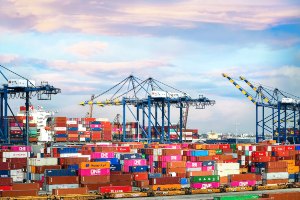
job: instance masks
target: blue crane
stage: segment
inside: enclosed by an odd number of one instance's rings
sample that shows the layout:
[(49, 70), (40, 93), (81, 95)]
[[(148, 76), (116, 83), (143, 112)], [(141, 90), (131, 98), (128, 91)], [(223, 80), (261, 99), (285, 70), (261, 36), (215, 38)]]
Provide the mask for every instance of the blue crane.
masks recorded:
[[(182, 142), (182, 138), (184, 122), (183, 109), (189, 107), (194, 107), (197, 109), (203, 109), (207, 106), (211, 106), (215, 104), (215, 101), (202, 96), (196, 98), (192, 98), (186, 93), (162, 82), (150, 77), (150, 78), (143, 80), (131, 75), (109, 89), (94, 97), (94, 99), (101, 97), (102, 98), (106, 98), (99, 101), (86, 100), (79, 104), (83, 106), (92, 104), (102, 106), (107, 106), (111, 105), (118, 106), (122, 106), (123, 115), (122, 126), (123, 128), (122, 141), (141, 141), (150, 143), (153, 142), (167, 143), (174, 142)], [(179, 126), (176, 132), (178, 139), (172, 139), (170, 136), (171, 127), (173, 127), (171, 120), (171, 106), (179, 109)], [(135, 132), (138, 139), (129, 138), (129, 133), (126, 129), (127, 117), (128, 112), (137, 124), (136, 130)], [(141, 139), (138, 135), (140, 131), (141, 129)]]
[[(266, 139), (265, 134), (267, 133), (271, 133), (274, 139), (278, 142), (286, 142), (287, 140), (292, 143), (300, 143), (300, 136), (299, 132), (300, 128), (300, 98), (296, 96), (283, 91), (276, 88), (271, 89), (268, 87), (260, 84), (257, 87), (244, 77), (240, 75), (240, 79), (250, 86), (255, 93), (253, 96), (236, 83), (234, 80), (227, 75), (221, 74), (225, 77), (239, 89), (251, 102), (255, 104), (256, 110), (256, 142)], [(287, 126), (288, 122), (292, 122), (290, 130)], [(289, 129), (290, 133), (287, 133)]]
[[(22, 76), (15, 72), (0, 64), (0, 72), (6, 82), (0, 90), (0, 100), (1, 98), (0, 105), (0, 143), (10, 144), (9, 129), (9, 125), (8, 114), (9, 110), (15, 120), (16, 119), (14, 114), (10, 106), (8, 101), (10, 97), (16, 98), (25, 99), (26, 115), (26, 123), (25, 127), (19, 127), (23, 132), (23, 144), (28, 145), (29, 127), (29, 114), (30, 98), (37, 96), (37, 100), (51, 100), (51, 96), (60, 93), (61, 91), (60, 89), (50, 85), (46, 82), (42, 82), (41, 85), (37, 86), (31, 81), (23, 76)], [(10, 73), (19, 78), (25, 84), (21, 85), (15, 84), (17, 85), (10, 85), (12, 79), (8, 79), (3, 72), (3, 69)]]

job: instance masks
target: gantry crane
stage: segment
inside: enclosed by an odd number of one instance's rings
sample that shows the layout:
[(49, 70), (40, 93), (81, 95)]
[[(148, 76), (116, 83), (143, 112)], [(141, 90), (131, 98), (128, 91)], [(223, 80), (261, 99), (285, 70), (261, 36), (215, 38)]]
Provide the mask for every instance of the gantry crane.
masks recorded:
[[(15, 120), (16, 119), (14, 114), (9, 104), (8, 100), (10, 97), (22, 99), (25, 99), (26, 115), (26, 125), (24, 128), (19, 126), (20, 129), (23, 130), (23, 143), (28, 146), (29, 126), (29, 110), (30, 98), (37, 96), (37, 100), (51, 100), (52, 95), (60, 93), (62, 91), (58, 88), (56, 88), (48, 84), (48, 82), (43, 82), (38, 86), (34, 85), (30, 80), (22, 76), (2, 65), (0, 65), (0, 72), (3, 77), (5, 81), (2, 88), (0, 88), (0, 97), (1, 101), (0, 112), (0, 143), (10, 144), (9, 132), (8, 125), (8, 111), (10, 111)], [(7, 78), (1, 69), (5, 70), (17, 77), (21, 80), (26, 81), (26, 85), (17, 85), (12, 87), (8, 84), (11, 80)]]
[[(89, 104), (90, 108), (88, 113), (87, 111), (87, 117), (92, 118), (93, 116), (93, 108), (94, 104), (90, 103), (92, 104)], [(91, 94), (91, 98), (89, 102), (93, 102), (93, 101), (95, 97), (94, 93), (92, 96)]]
[[(194, 106), (197, 109), (203, 108), (214, 105), (215, 101), (202, 96), (196, 98), (192, 98), (184, 92), (150, 77), (150, 78), (143, 80), (131, 75), (124, 79), (111, 88), (98, 95), (95, 95), (95, 99), (103, 96), (112, 93), (111, 97), (105, 100), (97, 101), (91, 101), (89, 100), (81, 102), (80, 105), (90, 105), (90, 104), (107, 106), (108, 105), (122, 106), (123, 110), (122, 119), (123, 117), (122, 124), (123, 128), (122, 141), (136, 141), (133, 139), (127, 138), (126, 124), (127, 120), (127, 113), (130, 113), (134, 120), (139, 125), (136, 128), (136, 133), (139, 134), (139, 130), (141, 130), (142, 137), (138, 140), (150, 143), (154, 141), (162, 143), (178, 142), (182, 142), (183, 116), (183, 108)], [(177, 134), (179, 139), (170, 139), (171, 115), (171, 105), (179, 109), (180, 117), (179, 127)], [(136, 110), (134, 113), (133, 108)]]
[[(300, 102), (294, 98), (300, 98), (275, 88), (273, 91), (261, 85), (258, 87), (254, 86), (251, 82), (240, 75), (240, 79), (244, 81), (248, 85), (256, 92), (255, 98), (245, 90), (231, 78), (225, 74), (221, 74), (225, 77), (239, 89), (251, 102), (255, 104), (256, 108), (256, 141), (265, 140), (265, 132), (272, 133), (273, 137), (278, 142), (287, 141), (295, 143), (300, 143), (300, 137), (299, 133), (300, 127)], [(287, 134), (287, 122), (293, 122), (292, 127), (294, 135), (292, 136)]]

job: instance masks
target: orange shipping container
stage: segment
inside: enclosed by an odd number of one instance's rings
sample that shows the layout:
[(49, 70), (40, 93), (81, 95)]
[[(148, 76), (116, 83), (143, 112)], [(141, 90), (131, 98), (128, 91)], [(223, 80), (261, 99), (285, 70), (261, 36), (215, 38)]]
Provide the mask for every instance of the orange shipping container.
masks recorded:
[(110, 168), (110, 162), (81, 162), (80, 165), (80, 169), (99, 169), (106, 168)]
[(148, 173), (147, 172), (144, 172), (140, 173), (136, 173), (132, 174), (134, 175), (134, 180), (137, 181), (141, 181), (148, 180)]
[(288, 183), (288, 179), (275, 179), (273, 180), (266, 180), (266, 182), (264, 182), (268, 185), (269, 184), (284, 184)]
[(224, 176), (220, 177), (220, 184), (221, 184), (223, 185), (228, 184), (229, 180), (228, 182), (228, 177), (227, 176)]
[(160, 190), (161, 191), (177, 190), (180, 190), (181, 189), (181, 185), (179, 184), (170, 184), (166, 185), (151, 185), (150, 188), (151, 189), (154, 191)]
[(185, 167), (183, 168), (167, 168), (167, 173), (175, 172), (176, 173), (186, 173), (186, 168)]
[(187, 172), (186, 174), (188, 178), (192, 176), (206, 176), (213, 175), (213, 171), (195, 171), (191, 172)]
[(53, 195), (57, 195), (61, 196), (63, 195), (78, 194), (88, 194), (88, 188), (84, 187), (82, 188), (76, 188), (60, 189), (53, 189), (52, 193)]
[(186, 166), (186, 162), (184, 161), (171, 161), (173, 162), (168, 162), (167, 164), (167, 168), (185, 168)]

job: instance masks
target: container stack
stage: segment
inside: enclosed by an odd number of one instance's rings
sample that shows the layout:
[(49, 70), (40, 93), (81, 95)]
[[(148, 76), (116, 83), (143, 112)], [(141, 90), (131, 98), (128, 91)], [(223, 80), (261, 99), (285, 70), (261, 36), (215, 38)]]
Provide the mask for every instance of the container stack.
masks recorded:
[(19, 117), (17, 119), (13, 118), (9, 119), (9, 130), (10, 138), (10, 142), (14, 144), (17, 143), (22, 143), (23, 139), (23, 132), (22, 130), (24, 126), (23, 120)]
[(192, 176), (190, 180), (191, 184), (191, 188), (194, 189), (208, 189), (219, 188), (220, 186), (220, 176), (218, 175), (211, 175), (209, 176)]
[(58, 164), (57, 158), (31, 158), (28, 160), (29, 168), (29, 172), (30, 180), (39, 184), (40, 184), (40, 188), (44, 187), (44, 178), (45, 170), (48, 169), (61, 169), (61, 166), (59, 165)]
[(71, 142), (79, 142), (78, 126), (77, 120), (68, 119), (67, 122), (67, 127), (68, 141)]
[(255, 174), (248, 173), (246, 174), (237, 174), (229, 175), (230, 186), (233, 187), (238, 187), (255, 186), (256, 184), (256, 179), (257, 179)]
[(80, 181), (82, 187), (86, 187), (90, 190), (98, 190), (98, 188), (102, 186), (106, 186), (110, 184), (110, 162), (81, 162), (80, 165), (78, 173), (79, 173)]
[(54, 189), (65, 188), (79, 188), (79, 179), (77, 173), (77, 171), (72, 169), (47, 169), (45, 170), (44, 179), (44, 190), (48, 192), (50, 192)]
[(11, 177), (13, 180), (13, 182), (23, 182), (26, 177), (26, 173), (25, 173), (27, 165), (27, 158), (29, 158), (30, 157), (31, 147), (27, 146), (9, 146), (11, 147), (6, 146), (2, 146), (2, 150), (0, 152), (0, 163), (4, 167), (0, 169), (0, 177)]
[(54, 134), (55, 140), (53, 141), (58, 142), (67, 142), (68, 138), (67, 131), (67, 118), (65, 117), (55, 117), (54, 120)]

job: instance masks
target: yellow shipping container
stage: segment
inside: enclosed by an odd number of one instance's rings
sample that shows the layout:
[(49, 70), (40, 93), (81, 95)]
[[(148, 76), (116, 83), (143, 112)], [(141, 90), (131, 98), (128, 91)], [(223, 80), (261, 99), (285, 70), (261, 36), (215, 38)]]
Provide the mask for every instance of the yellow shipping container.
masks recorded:
[(197, 144), (195, 147), (195, 149), (199, 150), (200, 149), (204, 149), (203, 146), (205, 145)]
[(31, 170), (30, 168), (31, 173), (36, 173), (36, 167), (34, 166), (30, 166)]
[(179, 190), (181, 189), (181, 185), (179, 184), (168, 184), (166, 185), (154, 185), (150, 186), (150, 190), (151, 189), (154, 191), (160, 190), (161, 191), (175, 190)]
[(280, 160), (283, 162), (287, 162), (288, 164), (288, 166), (295, 166), (295, 160)]
[(216, 151), (214, 150), (208, 150), (209, 156), (213, 156), (216, 155)]
[(81, 162), (80, 165), (80, 169), (97, 169), (106, 168), (110, 168), (110, 162)]
[(291, 174), (298, 173), (299, 171), (299, 166), (289, 166), (288, 169), (288, 173)]

